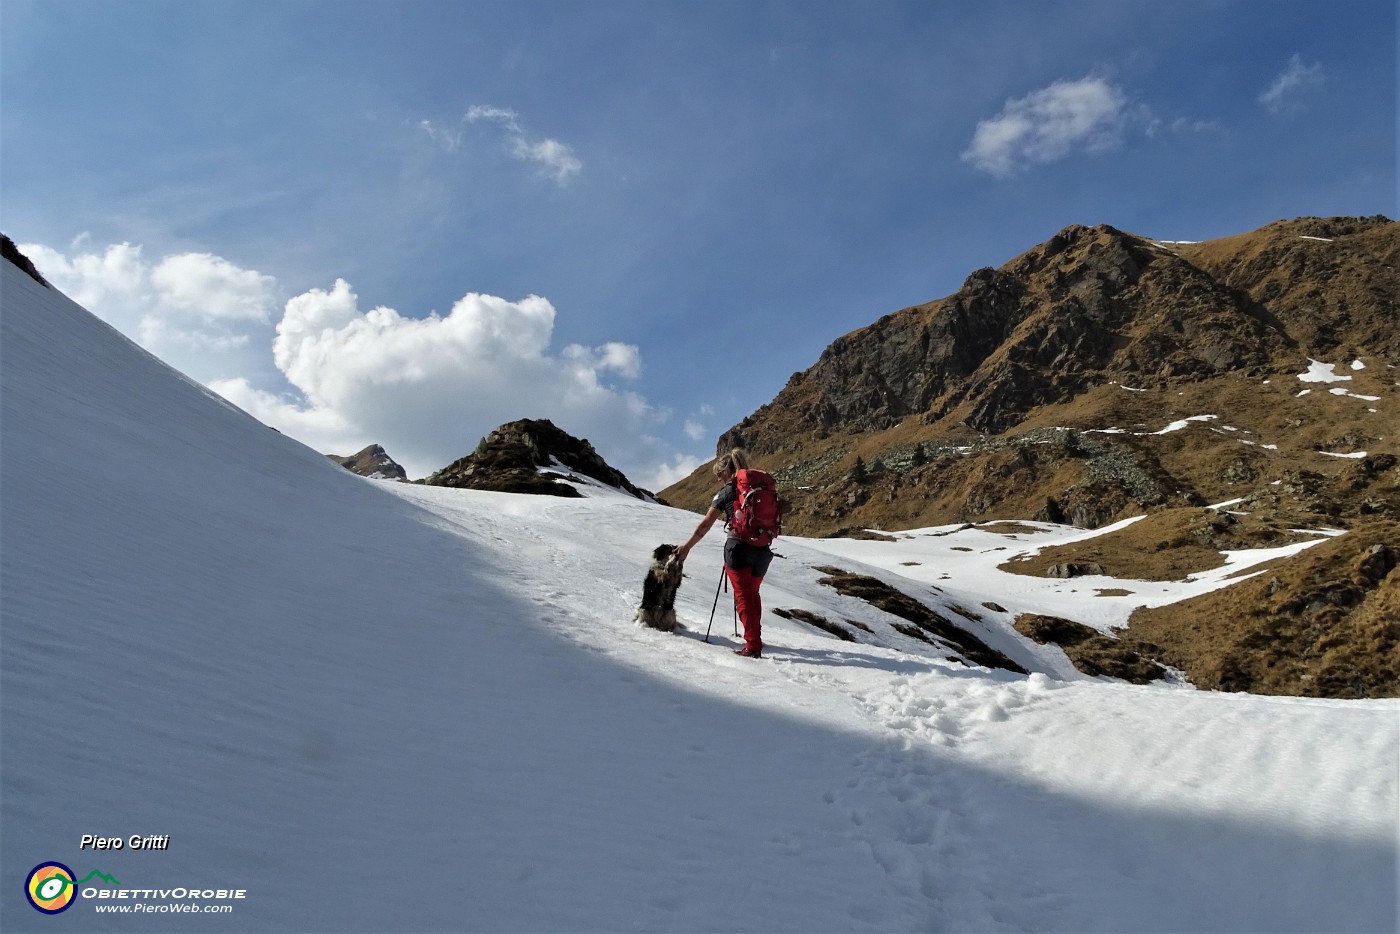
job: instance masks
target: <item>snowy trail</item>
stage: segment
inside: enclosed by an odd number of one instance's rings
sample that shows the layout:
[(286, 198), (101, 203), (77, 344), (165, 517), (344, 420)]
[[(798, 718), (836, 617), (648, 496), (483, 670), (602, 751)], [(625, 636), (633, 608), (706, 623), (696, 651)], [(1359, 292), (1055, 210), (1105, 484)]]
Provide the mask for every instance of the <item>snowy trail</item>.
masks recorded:
[[(741, 693), (747, 706), (789, 711), (866, 734), (869, 746), (844, 765), (845, 780), (823, 791), (823, 799), (848, 816), (851, 832), (933, 928), (1035, 930), (1049, 913), (1063, 929), (1209, 929), (1236, 910), (1240, 926), (1303, 931), (1321, 879), (1338, 886), (1361, 880), (1384, 892), (1394, 872), (1394, 838), (1376, 817), (1393, 799), (1396, 765), (1395, 706), (1263, 698), (1057, 680), (970, 669), (874, 646), (846, 644), (770, 615), (765, 622), (772, 673), (689, 640), (652, 633), (625, 622), (640, 593), (615, 583), (638, 570), (652, 541), (684, 539), (695, 517), (608, 496), (533, 508), (533, 529), (509, 528), (523, 554), (522, 538), (533, 538), (555, 571), (576, 560), (569, 579), (599, 582), (574, 596), (551, 589), (545, 580), (530, 582), (552, 602), (544, 620), (601, 652), (679, 683), (724, 695)], [(458, 509), (461, 529), (504, 542), (510, 507), (485, 513), (457, 506), (483, 494), (395, 486), (391, 491), (440, 514)], [(696, 586), (697, 566), (719, 568), (719, 535), (696, 548), (681, 595), (682, 619), (702, 629), (713, 594)], [(781, 573), (827, 561), (828, 542), (783, 541), (787, 562), (775, 569), (764, 596), (789, 597)], [(1106, 892), (1097, 913), (1077, 913), (1062, 893), (1096, 888)], [(1299, 788), (1299, 776), (1339, 757), (1352, 758), (1342, 773), (1325, 774), (1314, 788)], [(1253, 887), (1268, 907), (1236, 908), (1239, 886)], [(589, 528), (594, 548), (558, 547), (578, 527)], [(1027, 880), (1022, 888), (980, 884), (987, 874)], [(1183, 846), (1200, 846), (1213, 855), (1198, 855), (1188, 867), (1176, 863)], [(717, 615), (715, 642), (732, 645), (726, 616)], [(995, 840), (996, 859), (988, 863), (967, 860)], [(611, 604), (617, 615), (588, 615)], [(1364, 908), (1350, 926), (1364, 927)]]
[[(579, 501), (446, 490), (362, 480), (212, 397), (67, 301), (3, 264), (0, 409), (3, 416), (0, 826), (0, 926), (5, 930), (1057, 931), (1394, 930), (1399, 703), (1307, 701), (1124, 686), (1063, 672), (1049, 651), (1001, 633), (1031, 677), (956, 665), (889, 633), (853, 644), (770, 614), (764, 623), (771, 659), (735, 658), (722, 598), (711, 645), (700, 642), (721, 566), (718, 532), (693, 552), (678, 606), (688, 632), (672, 637), (632, 623), (649, 548), (687, 536), (696, 516), (593, 489)], [(880, 614), (818, 584), (823, 564), (876, 573), (936, 603), (975, 606), (1003, 585), (976, 562), (977, 531), (931, 581), (897, 575), (897, 551), (832, 557), (839, 544), (784, 539), (764, 601), (877, 624)], [(111, 875), (125, 888), (241, 887), (249, 894), (230, 915), (96, 914), (96, 896), (47, 918), (16, 897), (30, 869), (49, 859)], [(162, 853), (81, 850), (81, 835), (170, 834)], [(938, 571), (914, 538), (905, 557)]]

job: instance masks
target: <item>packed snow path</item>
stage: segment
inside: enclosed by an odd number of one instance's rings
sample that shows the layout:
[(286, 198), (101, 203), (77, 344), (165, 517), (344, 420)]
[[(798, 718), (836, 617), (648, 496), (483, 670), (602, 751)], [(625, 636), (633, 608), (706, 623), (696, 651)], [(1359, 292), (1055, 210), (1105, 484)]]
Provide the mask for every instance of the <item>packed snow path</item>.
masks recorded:
[[(689, 630), (671, 637), (631, 623), (649, 548), (684, 539), (697, 517), (593, 489), (585, 500), (517, 497), (381, 483), (357, 478), (186, 381), (60, 296), (3, 264), (0, 384), (3, 637), (0, 641), (1, 926), (6, 930), (501, 930), (970, 931), (1393, 930), (1396, 925), (1397, 703), (1288, 700), (1106, 683), (1060, 673), (1039, 649), (1006, 641), (1037, 674), (989, 672), (883, 645), (845, 643), (771, 614), (764, 623), (771, 659), (736, 659), (722, 601), (710, 645), (700, 641), (720, 571), (718, 532), (692, 554), (678, 609)], [(119, 879), (122, 889), (242, 888), (247, 894), (228, 915), (96, 914), (96, 897), (46, 918), (17, 896), (29, 870), (49, 859)], [(768, 606), (808, 607), (837, 620), (856, 609), (815, 581), (823, 563), (886, 575), (820, 543), (787, 540), (763, 593)], [(169, 834), (167, 851), (80, 849), (81, 835)], [(950, 583), (974, 594), (981, 585), (970, 572)]]

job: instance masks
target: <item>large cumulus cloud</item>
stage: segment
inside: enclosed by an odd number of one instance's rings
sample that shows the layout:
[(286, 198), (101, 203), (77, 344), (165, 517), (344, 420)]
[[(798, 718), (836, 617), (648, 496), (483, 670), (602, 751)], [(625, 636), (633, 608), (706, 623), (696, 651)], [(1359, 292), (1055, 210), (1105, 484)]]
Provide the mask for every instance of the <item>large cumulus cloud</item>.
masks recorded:
[(607, 458), (609, 448), (635, 455), (656, 443), (649, 436), (664, 416), (624, 385), (641, 374), (641, 359), (637, 347), (615, 342), (593, 347), (570, 345), (551, 351), (556, 310), (547, 299), (532, 295), (516, 301), (472, 292), (457, 301), (448, 315), (411, 318), (384, 306), (362, 310), (350, 284), (338, 279), (329, 290), (314, 289), (288, 300), (273, 343), (273, 361), (300, 396), (281, 396), (256, 389), (245, 380), (215, 380), (210, 386), (266, 422), (296, 435), (319, 449), (349, 454), (348, 445), (381, 442), (414, 476), (421, 476), (471, 451), (478, 439), (497, 424), (521, 417), (550, 418), (567, 431), (590, 438)]
[(268, 323), (278, 300), (276, 280), (208, 253), (193, 252), (170, 255), (153, 264), (144, 258), (142, 246), (124, 243), (110, 245), (99, 252), (84, 251), (77, 243), (70, 254), (38, 244), (21, 244), (21, 248), (54, 284), (76, 301), (173, 364), (199, 378), (204, 377), (201, 352), (230, 350), (248, 345), (251, 331)]
[(208, 253), (189, 252), (148, 261), (140, 245), (121, 243), (98, 249), (87, 246), (83, 237), (64, 251), (33, 243), (20, 244), (43, 274), (66, 294), (180, 370), (207, 385), (264, 422), (322, 452), (348, 454), (378, 442), (416, 479), (470, 452), (480, 438), (501, 423), (520, 418), (549, 418), (567, 432), (589, 439), (604, 457), (642, 486), (657, 490), (688, 474), (700, 461), (657, 438), (671, 415), (647, 402), (634, 388), (644, 369), (639, 348), (620, 342), (553, 347), (556, 308), (537, 294), (513, 301), (481, 293), (466, 293), (445, 316), (413, 317), (384, 306), (362, 310), (352, 286), (344, 280), (287, 299), (276, 279)]

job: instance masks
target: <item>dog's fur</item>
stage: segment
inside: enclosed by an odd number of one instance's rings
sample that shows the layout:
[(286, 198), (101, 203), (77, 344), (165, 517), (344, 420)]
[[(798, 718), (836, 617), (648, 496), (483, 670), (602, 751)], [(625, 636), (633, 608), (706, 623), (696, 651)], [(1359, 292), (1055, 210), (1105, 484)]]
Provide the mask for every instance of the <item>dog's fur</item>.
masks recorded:
[(672, 632), (678, 628), (674, 607), (675, 598), (682, 579), (683, 563), (674, 545), (664, 544), (654, 549), (651, 564), (644, 579), (642, 603), (636, 614), (636, 621), (645, 626), (666, 632)]

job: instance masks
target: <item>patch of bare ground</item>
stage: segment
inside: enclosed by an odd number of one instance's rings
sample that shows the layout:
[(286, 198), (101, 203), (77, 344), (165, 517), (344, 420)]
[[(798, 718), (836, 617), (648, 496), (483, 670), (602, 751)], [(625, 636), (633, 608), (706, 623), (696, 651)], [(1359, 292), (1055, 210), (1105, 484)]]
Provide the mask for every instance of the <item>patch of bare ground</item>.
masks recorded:
[(1172, 605), (1135, 611), (1125, 632), (1161, 647), (1160, 661), (1183, 670), (1199, 688), (1267, 694), (1343, 698), (1400, 697), (1400, 573), (1394, 569), (1400, 557), (1400, 522), (1383, 519), (1359, 524), (1349, 533), (1313, 546), (1272, 573), (1267, 572), (1227, 588)]
[(894, 536), (870, 529), (854, 527), (844, 527), (822, 537), (829, 538), (842, 538), (856, 540), (890, 542), (895, 542), (899, 540)]
[(1152, 658), (1162, 653), (1159, 647), (1133, 639), (1116, 638), (1104, 635), (1090, 627), (1067, 619), (1037, 614), (1022, 614), (1015, 620), (1014, 629), (1041, 644), (1054, 644), (1061, 648), (1078, 670), (1092, 676), (1108, 676), (1139, 684), (1145, 684), (1165, 678), (1166, 670)]
[[(856, 637), (846, 628), (839, 623), (835, 623), (818, 614), (800, 609), (790, 609), (776, 608), (771, 612), (782, 618), (800, 621), (835, 636), (843, 641), (854, 642)], [(861, 625), (863, 629), (868, 628)]]
[(1038, 528), (1014, 521), (996, 521), (982, 523), (978, 525), (981, 530), (1003, 535), (1012, 536), (1023, 534), (1035, 534), (1041, 531)]
[(843, 595), (858, 598), (914, 625), (910, 626), (895, 624), (895, 628), (906, 635), (933, 644), (932, 636), (946, 643), (967, 660), (977, 665), (1027, 674), (1026, 670), (1000, 652), (988, 646), (980, 639), (912, 597), (878, 579), (832, 567), (818, 567), (814, 569), (827, 575), (818, 582), (831, 587)]
[(1086, 573), (1101, 574), (1125, 580), (1164, 581), (1184, 580), (1191, 574), (1218, 568), (1225, 563), (1224, 551), (1280, 546), (1316, 537), (1292, 530), (1279, 522), (1220, 510), (1188, 507), (1157, 510), (1125, 528), (1085, 541), (1042, 550), (1035, 555), (1015, 558), (999, 566), (1004, 571), (1030, 576), (1067, 577)]

